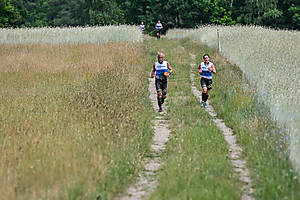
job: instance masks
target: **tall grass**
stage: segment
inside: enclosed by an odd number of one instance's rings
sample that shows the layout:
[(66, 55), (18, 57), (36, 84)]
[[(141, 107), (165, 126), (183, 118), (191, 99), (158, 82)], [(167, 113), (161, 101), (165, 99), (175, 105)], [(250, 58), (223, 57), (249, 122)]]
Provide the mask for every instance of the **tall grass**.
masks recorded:
[[(185, 39), (180, 41), (185, 48), (185, 51), (191, 52), (196, 55), (198, 63), (202, 62), (202, 57), (206, 52), (211, 56), (211, 60), (215, 65), (217, 69), (217, 73), (213, 79), (213, 89), (210, 94), (210, 101), (217, 113), (219, 118), (223, 119), (228, 127), (231, 127), (239, 143), (243, 150), (243, 155), (247, 161), (247, 166), (250, 170), (251, 177), (255, 191), (256, 199), (299, 199), (299, 177), (293, 168), (286, 152), (288, 143), (286, 141), (287, 131), (279, 126), (271, 117), (269, 110), (264, 104), (259, 102), (255, 95), (256, 89), (250, 84), (246, 82), (240, 69), (235, 65), (230, 64), (228, 61), (214, 50), (196, 40)], [(201, 90), (199, 75), (197, 78), (197, 88)]]
[(0, 173), (0, 189), (1, 199), (94, 199), (98, 197), (102, 199), (110, 199), (122, 190), (124, 183), (128, 183), (137, 173), (142, 166), (143, 156), (147, 153), (152, 134), (150, 122), (151, 110), (148, 94), (148, 87), (143, 66), (144, 59), (142, 47), (136, 44), (122, 43), (109, 43), (100, 45), (91, 44), (73, 45), (0, 45)]
[(269, 107), (273, 118), (289, 129), (289, 151), (290, 157), (296, 168), (300, 173), (300, 92), (299, 88), (300, 82), (300, 47), (300, 31), (280, 31), (252, 26), (234, 26), (230, 27), (218, 26), (207, 26), (192, 30), (175, 30), (169, 31), (167, 35), (169, 38), (184, 37), (193, 37), (213, 48), (217, 48), (217, 36), (216, 32), (218, 28), (221, 34), (221, 42), (222, 54), (232, 63), (237, 64), (244, 73), (245, 79), (249, 80), (257, 89), (257, 97)]
[(120, 26), (114, 26), (92, 27), (80, 27), (58, 28), (30, 28), (8, 29), (0, 29), (0, 44), (42, 44), (40, 43), (49, 44), (75, 44), (90, 43), (97, 44), (107, 42), (138, 42), (142, 41), (142, 34), (139, 28), (135, 26), (122, 25)]

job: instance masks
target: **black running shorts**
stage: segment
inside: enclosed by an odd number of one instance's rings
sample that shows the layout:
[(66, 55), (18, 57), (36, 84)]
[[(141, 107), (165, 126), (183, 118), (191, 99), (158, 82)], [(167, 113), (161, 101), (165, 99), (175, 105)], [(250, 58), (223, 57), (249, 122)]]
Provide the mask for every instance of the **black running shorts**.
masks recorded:
[(202, 77), (200, 81), (201, 83), (202, 88), (205, 87), (207, 87), (208, 90), (211, 90), (212, 88), (212, 79), (207, 79)]
[(167, 94), (167, 79), (157, 79), (156, 77), (155, 82), (155, 84), (157, 92), (160, 91), (162, 91), (162, 94), (165, 95)]

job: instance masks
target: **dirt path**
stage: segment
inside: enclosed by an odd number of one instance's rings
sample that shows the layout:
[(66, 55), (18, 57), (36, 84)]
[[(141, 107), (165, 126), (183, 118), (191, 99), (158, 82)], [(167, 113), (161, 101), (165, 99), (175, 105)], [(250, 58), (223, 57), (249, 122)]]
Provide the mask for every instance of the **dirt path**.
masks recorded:
[[(165, 148), (165, 145), (168, 139), (170, 132), (167, 121), (163, 119), (163, 116), (166, 112), (167, 108), (164, 104), (163, 111), (160, 115), (157, 115), (154, 121), (154, 132), (153, 143), (151, 147), (151, 152), (150, 159), (146, 160), (146, 164), (144, 169), (139, 175), (139, 177), (135, 185), (134, 185), (127, 190), (125, 195), (117, 199), (122, 200), (135, 200), (144, 199), (151, 195), (157, 185), (157, 173), (162, 163), (161, 158), (161, 154)], [(154, 79), (149, 78), (149, 85), (150, 99), (152, 103), (153, 108), (157, 113), (158, 109), (156, 91), (154, 81)]]
[[(206, 108), (208, 114), (214, 118), (213, 120), (223, 133), (225, 141), (228, 143), (229, 147), (231, 162), (234, 168), (234, 171), (239, 174), (239, 178), (242, 184), (242, 188), (241, 189), (242, 195), (241, 199), (244, 200), (254, 200), (253, 193), (254, 195), (254, 190), (252, 186), (252, 180), (251, 182), (249, 171), (246, 166), (246, 161), (241, 158), (242, 154), (242, 150), (236, 142), (236, 138), (231, 129), (226, 126), (224, 122), (216, 117), (217, 115), (212, 106), (210, 106), (208, 101), (208, 108)], [(190, 54), (192, 60), (190, 71), (190, 76), (192, 83), (191, 88), (194, 95), (198, 98), (201, 103), (202, 99), (202, 92), (201, 92), (196, 88), (195, 83), (195, 74), (193, 73), (196, 65), (194, 62), (195, 62), (196, 56), (192, 54)]]
[[(163, 112), (159, 115), (157, 115), (154, 121), (154, 132), (153, 143), (151, 147), (151, 154), (147, 160), (146, 159), (146, 164), (142, 172), (139, 174), (137, 182), (126, 191), (125, 195), (116, 199), (121, 200), (136, 200), (145, 199), (151, 195), (157, 185), (157, 173), (162, 163), (161, 154), (165, 148), (165, 145), (168, 140), (170, 132), (167, 121), (163, 119), (165, 112), (166, 114), (167, 107), (163, 105)], [(250, 178), (249, 171), (246, 166), (246, 161), (241, 158), (242, 154), (242, 150), (236, 142), (236, 138), (233, 134), (231, 129), (226, 126), (224, 122), (216, 117), (217, 115), (212, 106), (210, 106), (208, 101), (208, 108), (206, 108), (208, 114), (214, 118), (213, 120), (223, 133), (225, 139), (229, 146), (230, 156), (233, 167), (235, 172), (239, 174), (239, 177), (242, 184), (241, 192), (242, 192), (241, 200), (254, 200), (253, 194), (254, 190), (252, 186), (252, 182)], [(196, 88), (195, 83), (195, 74), (193, 73), (195, 66), (195, 57), (197, 56), (190, 54), (193, 61), (191, 64), (190, 75), (192, 83), (191, 88), (194, 95), (201, 101), (201, 92)], [(158, 110), (156, 92), (155, 88), (154, 79), (149, 79), (149, 89), (150, 95), (149, 97), (152, 103), (153, 109), (157, 112)]]

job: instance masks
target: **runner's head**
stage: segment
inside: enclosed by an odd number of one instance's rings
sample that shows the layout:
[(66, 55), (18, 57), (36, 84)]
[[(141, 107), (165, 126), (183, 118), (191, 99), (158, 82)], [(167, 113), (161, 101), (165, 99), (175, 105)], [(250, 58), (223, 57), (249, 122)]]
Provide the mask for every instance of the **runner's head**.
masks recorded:
[(141, 22), (142, 25), (144, 25), (144, 22)]
[(158, 56), (158, 62), (161, 63), (165, 60), (164, 59), (165, 55), (163, 53), (159, 52), (157, 58)]
[(209, 62), (210, 56), (208, 54), (204, 54), (203, 57), (203, 58), (205, 62)]

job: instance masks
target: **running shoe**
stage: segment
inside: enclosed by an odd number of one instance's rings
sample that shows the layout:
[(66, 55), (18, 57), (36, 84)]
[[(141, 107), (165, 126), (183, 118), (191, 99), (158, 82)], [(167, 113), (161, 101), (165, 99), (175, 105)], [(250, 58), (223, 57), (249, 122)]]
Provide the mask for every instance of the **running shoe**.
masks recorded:
[(206, 102), (202, 101), (201, 103), (201, 107), (204, 107), (204, 103)]
[(207, 102), (203, 102), (203, 107), (206, 108), (208, 107), (206, 103)]

